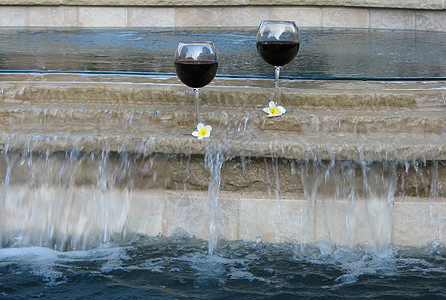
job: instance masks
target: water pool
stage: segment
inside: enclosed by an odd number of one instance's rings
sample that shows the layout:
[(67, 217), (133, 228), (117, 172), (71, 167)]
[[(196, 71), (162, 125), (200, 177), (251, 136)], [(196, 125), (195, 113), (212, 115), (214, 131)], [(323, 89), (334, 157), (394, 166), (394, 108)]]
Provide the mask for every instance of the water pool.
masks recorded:
[(45, 248), (0, 249), (0, 299), (28, 299), (33, 298), (58, 299), (269, 299), (444, 299), (446, 295), (446, 246), (432, 245), (421, 248), (393, 248), (385, 253), (374, 253), (361, 248), (346, 248), (336, 247), (325, 240), (313, 245), (301, 245), (292, 243), (270, 244), (251, 242), (231, 242), (221, 241), (215, 255), (207, 255), (207, 242), (180, 233), (169, 238), (156, 237), (152, 238), (141, 236), (127, 245), (118, 247), (106, 246), (88, 251), (59, 252)]
[[(129, 72), (146, 73), (163, 73), (174, 74), (173, 55), (178, 41), (210, 40), (215, 43), (219, 56), (218, 76), (273, 77), (273, 68), (262, 61), (256, 50), (255, 38), (256, 30), (236, 29), (214, 30), (186, 29), (164, 30), (134, 29), (14, 29), (0, 28), (0, 70), (31, 71)], [(445, 48), (446, 32), (430, 32), (393, 30), (331, 29), (316, 29), (302, 28), (301, 33), (301, 45), (297, 58), (280, 72), (283, 77), (293, 79), (303, 78), (320, 79), (446, 79), (446, 52)]]

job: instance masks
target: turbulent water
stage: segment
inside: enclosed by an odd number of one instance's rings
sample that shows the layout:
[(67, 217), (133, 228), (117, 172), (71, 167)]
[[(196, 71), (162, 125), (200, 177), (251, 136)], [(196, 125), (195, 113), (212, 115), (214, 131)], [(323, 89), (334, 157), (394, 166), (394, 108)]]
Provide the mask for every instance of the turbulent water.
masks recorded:
[[(242, 240), (228, 241), (218, 235), (218, 224), (222, 221), (218, 209), (220, 188), (227, 183), (221, 174), (222, 167), (233, 159), (223, 154), (224, 143), (209, 149), (206, 156), (200, 158), (211, 175), (204, 184), (208, 185), (208, 199), (211, 208), (209, 222), (210, 240), (202, 240), (178, 230), (170, 237), (126, 234), (131, 222), (143, 222), (149, 209), (139, 202), (132, 211), (124, 190), (115, 201), (108, 193), (109, 189), (124, 186), (128, 190), (137, 189), (139, 185), (166, 186), (169, 182), (162, 172), (171, 160), (180, 162), (179, 183), (187, 190), (193, 166), (193, 157), (185, 155), (140, 154), (99, 152), (83, 153), (76, 150), (56, 153), (32, 151), (26, 142), (23, 151), (5, 151), (1, 152), (2, 206), (0, 226), (0, 298), (13, 299), (45, 298), (50, 299), (102, 299), (106, 298), (127, 299), (208, 299), (367, 298), (416, 298), (441, 299), (446, 297), (446, 246), (439, 241), (417, 248), (395, 246), (389, 243), (388, 232), (392, 215), (391, 202), (394, 194), (403, 193), (405, 181), (420, 180), (419, 189), (413, 193), (425, 197), (438, 197), (436, 178), (440, 162), (434, 162), (429, 168), (424, 161), (380, 162), (319, 161), (315, 159), (283, 161), (276, 159), (258, 160), (264, 167), (267, 194), (273, 199), (279, 199), (282, 191), (292, 188), (279, 180), (285, 166), (289, 173), (302, 181), (305, 196), (311, 204), (321, 200), (330, 211), (328, 198), (350, 199), (352, 205), (361, 198), (373, 197), (383, 199), (384, 206), (378, 212), (368, 211), (371, 224), (373, 241), (360, 247), (354, 243), (354, 227), (357, 210), (345, 216), (346, 235), (352, 234), (352, 243), (341, 247), (331, 240), (322, 239), (315, 243), (282, 242), (270, 243), (263, 242), (261, 237), (255, 241)], [(85, 192), (91, 196), (87, 202), (79, 202), (76, 196), (82, 183), (93, 186)], [(244, 158), (233, 165), (246, 171), (256, 163), (252, 158)], [(192, 214), (183, 216), (188, 223), (194, 218)], [(403, 176), (397, 180), (397, 170), (403, 170)], [(378, 236), (383, 221), (383, 237)], [(23, 230), (8, 231), (15, 226)], [(143, 176), (137, 174), (136, 170), (143, 170)], [(427, 183), (433, 177), (434, 185)], [(331, 239), (337, 239), (332, 232)], [(331, 215), (327, 213), (327, 223)]]
[(87, 251), (60, 252), (41, 247), (0, 249), (0, 299), (27, 299), (34, 298), (57, 299), (63, 298), (68, 299), (271, 299), (322, 299), (326, 298), (349, 299), (373, 298), (406, 299), (414, 298), (445, 299), (446, 293), (446, 245), (434, 244), (421, 248), (411, 248), (393, 247), (384, 253), (374, 253), (362, 248), (342, 248), (325, 241), (308, 245), (289, 243), (270, 244), (258, 242), (221, 241), (214, 255), (208, 255), (207, 242), (179, 233), (169, 238), (140, 236), (130, 243), (120, 246), (106, 245)]

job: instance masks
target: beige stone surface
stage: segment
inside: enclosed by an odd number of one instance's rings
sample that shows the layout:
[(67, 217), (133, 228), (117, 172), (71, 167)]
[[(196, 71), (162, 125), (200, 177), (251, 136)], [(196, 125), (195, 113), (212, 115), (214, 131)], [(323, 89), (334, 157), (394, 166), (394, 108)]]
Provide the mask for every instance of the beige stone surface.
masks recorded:
[(78, 9), (73, 7), (29, 7), (29, 26), (60, 27), (77, 27), (78, 23)]
[(309, 243), (314, 242), (314, 211), (312, 207), (308, 207), (308, 202), (305, 200), (285, 199), (274, 199), (274, 196), (267, 199), (240, 199), (239, 235), (240, 239), (251, 240), (261, 239), (262, 241), (279, 242), (290, 240)]
[(222, 21), (223, 26), (234, 27), (240, 27), (244, 26), (253, 27), (257, 27), (262, 20), (266, 20), (271, 18), (271, 8), (259, 7), (227, 7), (223, 9), (223, 17)]
[(0, 26), (44, 26), (79, 27), (257, 27), (262, 20), (269, 19), (282, 19), (295, 20), (298, 26), (309, 27), (384, 28), (389, 29), (408, 29), (442, 31), (446, 31), (444, 4), (435, 0), (424, 2), (420, 5), (410, 2), (405, 7), (403, 3), (383, 4), (378, 1), (363, 2), (352, 0), (344, 3), (340, 0), (326, 1), (322, 3), (308, 0), (297, 3), (285, 0), (274, 6), (269, 1), (259, 1), (251, 3), (229, 1), (224, 3), (213, 1), (209, 3), (194, 3), (178, 5), (168, 2), (140, 2), (122, 3), (118, 1), (105, 3), (100, 2), (90, 3), (90, 1), (63, 2), (50, 0), (30, 3), (24, 0), (17, 0), (16, 4), (10, 3), (0, 4), (0, 14), (5, 15), (0, 21)]
[[(122, 201), (128, 201), (127, 215), (132, 217), (126, 219), (126, 233), (140, 233), (152, 236), (156, 236), (163, 233), (164, 204), (164, 191), (156, 190), (145, 191), (137, 190), (131, 190), (133, 191), (121, 192), (125, 195), (119, 199)], [(117, 209), (122, 209), (121, 204), (117, 204)]]
[[(279, 119), (269, 119), (261, 112), (271, 88), (263, 88), (271, 83), (263, 79), (250, 81), (251, 87), (237, 85), (244, 84), (236, 80), (217, 79), (215, 88), (203, 89), (201, 110), (205, 121), (216, 129), (210, 144), (226, 140), (232, 140), (227, 149), (228, 155), (295, 158), (303, 158), (316, 154), (318, 158), (357, 159), (362, 156), (367, 159), (397, 159), (441, 158), (446, 157), (446, 149), (443, 138), (445, 125), (443, 82), (418, 83), (395, 83), (357, 82), (353, 85), (347, 82), (284, 82), (284, 86), (288, 86), (284, 103), (289, 111)], [(4, 148), (10, 136), (14, 132), (15, 143), (12, 147), (19, 148), (26, 144), (27, 135), (36, 131), (34, 124), (44, 122), (48, 126), (39, 129), (39, 141), (33, 141), (33, 146), (42, 149), (46, 147), (56, 150), (65, 150), (75, 146), (71, 138), (76, 135), (86, 149), (100, 149), (106, 145), (115, 151), (124, 147), (138, 151), (158, 151), (168, 153), (190, 153), (202, 155), (206, 153), (207, 141), (195, 142), (189, 132), (193, 122), (193, 98), (189, 89), (177, 83), (177, 79), (155, 77), (151, 83), (147, 77), (126, 78), (127, 82), (118, 80), (114, 84), (109, 77), (102, 85), (91, 81), (94, 77), (48, 75), (43, 77), (26, 75), (28, 81), (17, 80), (21, 75), (5, 75), (1, 84), (3, 106), (1, 123), (4, 129), (1, 139)], [(98, 141), (88, 138), (93, 130), (103, 132)], [(140, 146), (142, 138), (153, 140), (148, 149)], [(105, 105), (113, 114), (104, 114), (101, 109)], [(69, 132), (63, 125), (67, 120), (71, 120)], [(241, 110), (227, 110), (233, 106), (245, 108)], [(43, 112), (49, 109), (54, 112), (49, 116)], [(399, 89), (390, 91), (396, 84)], [(183, 105), (184, 109), (178, 110), (178, 105)], [(57, 136), (56, 140), (46, 138)]]
[(20, 26), (27, 26), (28, 24), (27, 20), (28, 20), (27, 16), (28, 12), (26, 7), (18, 7), (10, 6), (12, 7), (4, 6), (0, 6), (0, 26), (9, 26), (13, 27)]
[[(104, 242), (109, 242), (111, 237), (117, 235), (124, 239), (129, 234), (140, 233), (155, 236), (161, 233), (163, 203), (156, 191), (144, 194), (122, 190), (109, 190), (105, 191), (93, 186), (61, 187), (54, 186), (38, 187), (10, 184), (3, 200), (2, 213), (2, 233), (6, 236), (20, 232), (25, 243), (33, 244), (34, 242), (42, 246), (46, 246), (62, 250), (66, 247), (71, 250), (78, 250), (85, 249)], [(42, 244), (46, 242), (53, 243), (56, 245)]]
[(224, 21), (223, 18), (223, 14), (224, 8), (216, 7), (218, 8), (211, 8), (207, 7), (201, 8), (175, 8), (175, 26), (180, 27), (216, 27), (223, 26)]
[(442, 31), (446, 31), (446, 10), (444, 10), (440, 12), (418, 11), (416, 12), (415, 17), (415, 29), (419, 30)]
[(394, 8), (417, 9), (434, 9), (439, 10), (444, 9), (444, 5), (441, 0), (427, 0), (423, 1), (415, 0), (342, 0), (342, 5), (347, 6), (372, 7), (385, 7)]
[(134, 8), (128, 8), (128, 26), (131, 27), (175, 27), (175, 8), (160, 8), (156, 7), (146, 8), (140, 8), (136, 7)]
[(370, 9), (370, 28), (391, 29), (402, 29), (411, 30), (415, 29), (415, 11), (411, 10), (396, 10), (374, 9)]
[(127, 27), (127, 9), (119, 7), (79, 7), (79, 27)]
[(369, 28), (369, 13), (368, 9), (356, 8), (330, 8), (322, 7), (322, 18), (321, 22), (323, 27), (338, 27), (361, 28)]
[(50, 5), (97, 6), (231, 6), (250, 5), (254, 6), (259, 5), (284, 5), (307, 6), (337, 6), (372, 7), (402, 8), (417, 9), (435, 9), (440, 10), (445, 8), (443, 0), (428, 0), (424, 1), (410, 0), (321, 0), (276, 0), (272, 1), (262, 0), (201, 0), (188, 0), (180, 2), (172, 0), (83, 0), (1, 0), (0, 5)]
[(177, 192), (166, 192), (164, 201), (163, 224), (163, 234), (169, 236), (180, 230), (185, 231), (198, 237), (205, 239), (209, 239), (210, 231), (210, 221), (215, 226), (214, 237), (223, 236), (232, 240), (237, 239), (237, 227), (239, 215), (238, 212), (238, 199), (231, 199), (219, 198), (215, 212), (215, 217), (211, 219), (211, 208), (212, 204), (210, 199), (206, 197), (206, 193), (195, 193), (192, 191), (182, 195)]
[(394, 205), (394, 229), (393, 244), (420, 246), (432, 241), (437, 241), (446, 242), (446, 203), (444, 199), (430, 202), (429, 201), (421, 202), (416, 198), (412, 198), (410, 201), (396, 202)]
[(277, 19), (295, 21), (298, 27), (322, 27), (321, 16), (321, 7), (295, 7), (289, 6), (287, 7), (275, 7), (272, 9), (271, 16), (272, 19)]
[(386, 245), (391, 242), (392, 230), (392, 210), (391, 206), (386, 199), (329, 199), (322, 199), (316, 203), (316, 224), (315, 228), (316, 234), (316, 240), (327, 239), (335, 243), (342, 245), (354, 246), (358, 244), (368, 244), (374, 249), (383, 250)]

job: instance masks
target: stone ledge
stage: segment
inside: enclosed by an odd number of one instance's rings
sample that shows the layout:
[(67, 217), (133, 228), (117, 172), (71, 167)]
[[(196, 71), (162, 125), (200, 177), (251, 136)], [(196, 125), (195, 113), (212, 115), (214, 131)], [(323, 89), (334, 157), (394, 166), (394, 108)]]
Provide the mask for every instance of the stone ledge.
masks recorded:
[(293, 20), (301, 27), (322, 27), (390, 29), (437, 31), (446, 31), (446, 9), (401, 9), (389, 7), (371, 7), (349, 6), (294, 6), (290, 5), (262, 6), (157, 6), (145, 7), (133, 6), (74, 6), (62, 5), (56, 6), (50, 5), (24, 6), (16, 5), (0, 5), (0, 26), (17, 27), (63, 27), (78, 28), (101, 27), (127, 27), (131, 28), (148, 27), (162, 27), (166, 28), (181, 27), (217, 28), (224, 27), (257, 27), (262, 20), (269, 19), (282, 19)]
[(178, 1), (170, 0), (78, 0), (1, 0), (0, 5), (21, 6), (34, 6), (38, 5), (47, 6), (113, 6), (125, 7), (136, 6), (148, 7), (153, 6), (162, 7), (211, 6), (269, 6), (273, 5), (278, 6), (330, 6), (387, 8), (414, 9), (442, 10), (446, 8), (443, 0), (424, 0), (426, 1), (410, 0), (387, 1), (383, 0), (324, 0), (320, 1), (312, 0), (277, 0), (273, 1), (259, 0), (201, 0), (192, 0), (182, 1), (180, 5)]
[[(153, 236), (159, 235), (170, 236), (179, 228), (200, 238), (209, 239), (210, 210), (209, 199), (206, 193), (192, 193), (185, 196), (179, 193), (171, 193), (161, 190), (133, 191), (109, 188), (105, 191), (91, 186), (79, 187), (68, 192), (64, 187), (32, 187), (20, 185), (10, 185), (3, 197), (5, 224), (2, 230), (4, 240), (18, 233), (29, 243), (36, 242), (39, 246), (55, 243), (59, 246), (66, 246), (67, 236), (73, 247), (78, 246), (77, 250), (92, 247), (87, 241), (99, 244), (103, 237), (105, 223), (108, 234), (123, 237), (137, 233)], [(397, 197), (393, 210), (386, 199), (363, 201), (320, 199), (314, 203), (295, 195), (287, 195), (291, 198), (274, 199), (268, 196), (261, 198), (222, 193), (219, 198), (216, 215), (216, 237), (221, 235), (230, 240), (256, 240), (260, 239), (264, 242), (274, 242), (295, 241), (301, 243), (312, 243), (329, 238), (333, 243), (351, 246), (358, 244), (367, 244), (377, 249), (390, 243), (407, 246), (420, 246), (433, 241), (446, 242), (446, 238), (443, 233), (446, 225), (442, 221), (446, 216), (443, 202), (399, 202)], [(101, 213), (104, 208), (96, 206), (107, 198), (107, 214)], [(374, 215), (381, 217), (379, 223), (369, 222)], [(353, 228), (348, 226), (347, 220), (355, 220)], [(76, 222), (72, 222), (73, 211), (76, 212)], [(47, 226), (57, 220), (53, 229)], [(26, 201), (29, 197), (34, 201)], [(60, 201), (63, 194), (64, 202)]]
[[(190, 105), (194, 104), (192, 90), (181, 83), (176, 76), (169, 75), (163, 76), (102, 75), (70, 74), (8, 74), (2, 73), (0, 77), (0, 100), (13, 103), (32, 102), (43, 102), (72, 103), (74, 99), (76, 103), (121, 104), (147, 104), (180, 103)], [(296, 107), (335, 107), (386, 108), (391, 107), (398, 108), (433, 107), (444, 108), (446, 96), (445, 81), (405, 81), (399, 82), (363, 81), (281, 80), (281, 87), (280, 102), (287, 106)], [(215, 78), (213, 82), (200, 91), (200, 103), (212, 106), (235, 107), (262, 107), (269, 102), (274, 95), (273, 81), (269, 79), (255, 79), (245, 78), (241, 79)]]
[[(225, 150), (229, 156), (280, 157), (291, 159), (304, 159), (315, 156), (324, 159), (356, 160), (360, 159), (379, 160), (383, 158), (395, 160), (428, 159), (446, 159), (445, 126), (445, 91), (443, 82), (368, 82), (282, 81), (281, 103), (288, 109), (287, 114), (277, 119), (268, 119), (262, 110), (274, 95), (271, 80), (242, 80), (218, 78), (201, 91), (200, 118), (215, 128), (212, 138), (208, 141), (197, 141), (190, 135), (193, 128), (193, 98), (191, 89), (183, 86), (174, 76), (143, 76), (91, 76), (55, 74), (44, 75), (4, 74), (2, 78), (0, 98), (4, 104), (1, 113), (2, 149), (21, 149), (26, 145), (33, 145), (36, 150), (67, 151), (78, 149), (86, 151), (99, 151), (108, 147), (111, 152), (123, 149), (138, 153), (154, 152), (204, 155), (208, 149), (221, 143), (228, 146)], [(42, 128), (35, 124), (46, 124)], [(184, 107), (178, 111), (178, 105)]]

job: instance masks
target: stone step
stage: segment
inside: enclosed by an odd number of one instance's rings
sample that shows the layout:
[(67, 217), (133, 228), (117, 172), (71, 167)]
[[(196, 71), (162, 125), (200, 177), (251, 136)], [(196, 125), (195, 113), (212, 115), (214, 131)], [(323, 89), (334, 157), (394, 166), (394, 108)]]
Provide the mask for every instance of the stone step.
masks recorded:
[(246, 131), (235, 129), (230, 130), (218, 128), (213, 129), (211, 138), (198, 140), (190, 134), (195, 128), (166, 128), (154, 127), (134, 129), (102, 126), (86, 124), (82, 126), (72, 126), (71, 124), (50, 126), (37, 126), (33, 124), (14, 128), (3, 128), (0, 138), (0, 149), (17, 150), (25, 149), (39, 151), (47, 150), (54, 151), (69, 151), (73, 150), (94, 151), (106, 150), (119, 152), (126, 151), (141, 153), (159, 152), (176, 154), (180, 153), (205, 155), (212, 149), (219, 149), (228, 156), (265, 157), (280, 157), (290, 159), (365, 160), (446, 160), (446, 139), (444, 135), (431, 134), (381, 133), (370, 133), (366, 135), (343, 133), (313, 133), (304, 135), (294, 131), (264, 131), (251, 129)]
[[(295, 131), (305, 133), (324, 132), (328, 133), (339, 132), (363, 134), (381, 132), (431, 134), (446, 134), (446, 108), (439, 107), (403, 108), (388, 108), (376, 110), (367, 109), (345, 108), (330, 109), (322, 108), (288, 108), (287, 112), (279, 118), (270, 118), (259, 108), (248, 107), (241, 109), (230, 109), (223, 107), (204, 105), (199, 108), (199, 116), (202, 121), (215, 127), (237, 128), (241, 130), (256, 128), (264, 130)], [(194, 125), (195, 110), (194, 106), (184, 107), (179, 110), (177, 105), (142, 105), (130, 104), (126, 105), (112, 104), (108, 105), (93, 103), (68, 104), (64, 103), (4, 103), (0, 109), (0, 126), (7, 127), (19, 127), (27, 124), (54, 125), (58, 124), (61, 126), (81, 124), (88, 124), (106, 127), (111, 126), (145, 128), (149, 126), (160, 126), (164, 128), (183, 127), (190, 127)]]
[[(445, 241), (444, 230), (446, 183), (445, 82), (381, 82), (281, 81), (280, 103), (287, 108), (287, 113), (277, 118), (269, 118), (261, 111), (275, 95), (271, 80), (235, 79), (218, 78), (201, 91), (200, 118), (214, 127), (210, 138), (199, 140), (192, 136), (194, 111), (193, 93), (174, 77), (49, 74), (1, 74), (0, 79), (0, 172), (5, 177), (3, 193), (7, 230), (40, 237), (49, 232), (45, 226), (57, 214), (80, 212), (80, 221), (60, 225), (54, 233), (81, 239), (85, 228), (91, 229), (91, 238), (102, 229), (103, 220), (90, 217), (94, 203), (107, 203), (111, 233), (134, 233), (171, 235), (177, 227), (202, 238), (210, 238), (209, 223), (218, 222), (217, 233), (231, 239), (258, 239), (273, 242), (291, 240), (309, 243), (325, 238), (339, 244), (364, 243), (382, 245), (375, 232), (384, 234), (384, 243), (416, 245), (434, 240)], [(210, 220), (212, 201), (217, 202), (217, 220)], [(355, 236), (345, 237), (352, 219), (355, 224)], [(384, 222), (370, 222), (374, 216), (384, 218)], [(45, 214), (34, 214), (39, 210), (45, 210)]]
[(131, 76), (115, 75), (91, 76), (71, 74), (1, 74), (0, 93), (3, 104), (0, 110), (1, 142), (3, 149), (21, 149), (28, 146), (34, 149), (51, 149), (55, 151), (65, 151), (75, 149), (90, 151), (100, 150), (145, 152), (150, 151), (170, 153), (206, 154), (208, 148), (223, 145), (228, 156), (279, 157), (298, 159), (310, 158), (351, 160), (412, 159), (446, 159), (446, 106), (444, 102), (446, 86), (443, 82), (375, 82), (295, 81), (283, 81), (281, 92), (281, 104), (287, 107), (287, 113), (278, 118), (268, 118), (262, 110), (274, 95), (271, 80), (218, 78), (208, 87), (202, 88), (199, 118), (214, 128), (211, 139), (198, 141), (190, 135), (194, 128), (194, 105), (192, 91), (172, 76)]
[[(185, 106), (194, 106), (194, 101), (192, 89), (186, 87), (174, 76), (87, 75), (65, 74), (0, 74), (0, 101), (5, 102), (19, 103), (52, 102), (70, 104), (88, 103), (107, 104), (163, 104), (168, 103)], [(298, 107), (302, 109), (318, 107), (376, 108), (389, 107), (444, 107), (446, 103), (446, 83), (442, 81), (428, 81), (424, 82), (408, 81), (391, 81), (385, 82), (379, 81), (313, 81), (281, 80), (279, 102), (286, 107)], [(216, 78), (210, 85), (201, 89), (200, 96), (201, 105), (232, 107), (263, 107), (274, 98), (273, 79), (227, 78)]]

